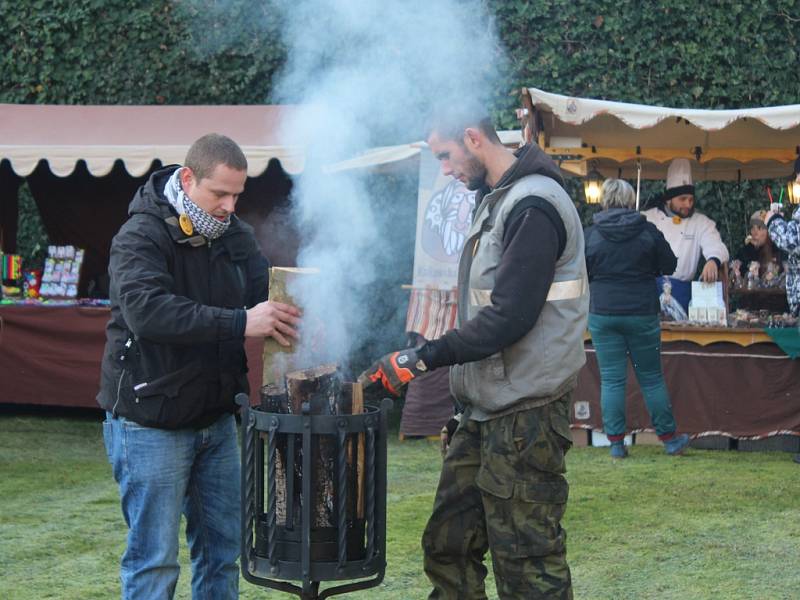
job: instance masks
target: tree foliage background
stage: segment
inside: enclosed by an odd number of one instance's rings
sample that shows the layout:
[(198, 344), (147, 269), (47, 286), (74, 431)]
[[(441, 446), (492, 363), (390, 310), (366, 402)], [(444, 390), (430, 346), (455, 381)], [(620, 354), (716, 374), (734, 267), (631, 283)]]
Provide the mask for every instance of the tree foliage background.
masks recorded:
[[(514, 127), (519, 88), (527, 84), (561, 94), (630, 102), (711, 109), (738, 108), (798, 103), (800, 88), (800, 0), (754, 0), (698, 3), (692, 0), (635, 1), (631, 0), (485, 0), (510, 59), (500, 87), (494, 91), (494, 113), (500, 127)], [(271, 102), (271, 83), (286, 58), (279, 34), (281, 23), (275, 0), (0, 0), (0, 102), (75, 104), (258, 104)], [(726, 243), (735, 251), (741, 243), (748, 214), (766, 202), (762, 181), (737, 184), (703, 184), (698, 187), (698, 207), (717, 221)], [(658, 183), (645, 188), (650, 195), (659, 191)], [(23, 237), (32, 235), (30, 226), (19, 231)], [(582, 213), (587, 220), (592, 210), (581, 205)], [(582, 196), (575, 185), (576, 200)], [(23, 238), (21, 244), (36, 245)]]

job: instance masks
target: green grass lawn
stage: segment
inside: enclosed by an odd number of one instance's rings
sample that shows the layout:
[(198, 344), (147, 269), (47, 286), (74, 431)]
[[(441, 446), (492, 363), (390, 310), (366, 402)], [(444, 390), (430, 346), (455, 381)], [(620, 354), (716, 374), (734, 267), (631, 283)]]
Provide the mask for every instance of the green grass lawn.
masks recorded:
[[(800, 468), (787, 453), (755, 453), (690, 450), (687, 456), (674, 458), (664, 455), (658, 446), (635, 446), (627, 460), (613, 463), (603, 448), (576, 448), (568, 455), (570, 498), (564, 525), (569, 534), (568, 554), (573, 574), (575, 597), (579, 599), (747, 599), (800, 598)], [(118, 561), (124, 545), (125, 531), (116, 489), (103, 449), (100, 416), (53, 416), (0, 413), (0, 598), (7, 600), (118, 598)], [(426, 440), (397, 441), (394, 430), (389, 447), (388, 564), (385, 581), (379, 588), (341, 597), (403, 600), (425, 598), (429, 587), (421, 566), (420, 537), (431, 507), (440, 464), (438, 445)], [(241, 582), (241, 597), (246, 599), (292, 597)], [(188, 555), (185, 546), (181, 550), (182, 573), (176, 597), (190, 599)], [(492, 580), (488, 581), (489, 598), (496, 598)]]

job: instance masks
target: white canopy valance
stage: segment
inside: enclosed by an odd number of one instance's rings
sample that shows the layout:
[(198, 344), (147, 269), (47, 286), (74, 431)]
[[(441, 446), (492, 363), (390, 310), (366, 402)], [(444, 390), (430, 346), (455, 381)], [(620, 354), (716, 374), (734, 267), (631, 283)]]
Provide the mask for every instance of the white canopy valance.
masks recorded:
[[(20, 105), (0, 104), (0, 160), (7, 159), (16, 173), (21, 176), (29, 176), (40, 162), (45, 159), (54, 175), (67, 176), (73, 172), (79, 160), (84, 160), (91, 175), (98, 176), (108, 175), (116, 160), (121, 160), (129, 174), (136, 176), (144, 175), (156, 159), (163, 164), (181, 163), (191, 143), (204, 134), (212, 131), (227, 135), (238, 142), (248, 159), (248, 174), (253, 177), (263, 173), (271, 159), (278, 159), (287, 173), (296, 174), (304, 169), (305, 153), (301, 144), (288, 144), (280, 138), (280, 125), (299, 108), (289, 106), (132, 106)], [(371, 150), (336, 166), (340, 169), (370, 167), (404, 159), (418, 154), (419, 148), (408, 145)]]
[(771, 178), (789, 176), (800, 145), (800, 104), (785, 106), (728, 110), (708, 110), (662, 107), (573, 97), (550, 93), (536, 88), (527, 88), (532, 108), (531, 125), (537, 141), (550, 154), (567, 162), (581, 163), (597, 169), (606, 176), (635, 177), (637, 161), (641, 161), (643, 178), (664, 179), (668, 164), (673, 158), (682, 157), (691, 159), (694, 179), (725, 180)]

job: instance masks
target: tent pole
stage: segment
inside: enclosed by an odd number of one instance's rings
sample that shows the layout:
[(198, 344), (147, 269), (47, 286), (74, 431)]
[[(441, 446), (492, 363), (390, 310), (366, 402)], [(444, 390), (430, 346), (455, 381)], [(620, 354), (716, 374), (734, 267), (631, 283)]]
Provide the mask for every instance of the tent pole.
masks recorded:
[(636, 198), (636, 210), (639, 211), (640, 205), (640, 193), (641, 171), (641, 160), (637, 160), (637, 175)]

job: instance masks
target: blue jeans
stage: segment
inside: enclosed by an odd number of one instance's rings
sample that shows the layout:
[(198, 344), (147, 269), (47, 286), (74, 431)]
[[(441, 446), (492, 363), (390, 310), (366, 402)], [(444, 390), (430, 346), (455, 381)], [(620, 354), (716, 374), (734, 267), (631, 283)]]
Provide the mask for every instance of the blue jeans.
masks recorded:
[(660, 351), (661, 345), (659, 320), (657, 315), (605, 315), (590, 313), (588, 323), (601, 377), (601, 404), (604, 430), (607, 436), (621, 439), (626, 432), (625, 403), (628, 357), (630, 356), (652, 423), (661, 439), (669, 438), (677, 429), (662, 372)]
[(237, 563), (240, 550), (240, 466), (235, 418), (227, 414), (205, 429), (165, 430), (145, 427), (121, 417), (114, 418), (108, 413), (103, 428), (106, 449), (120, 492), (123, 515), (128, 526), (127, 546), (121, 561), (122, 599), (169, 599), (173, 597), (179, 573), (178, 555), (180, 518), (183, 513), (187, 521), (186, 532), (192, 564), (192, 599), (238, 599), (239, 573)]

